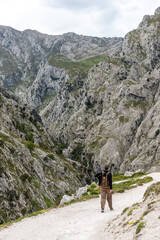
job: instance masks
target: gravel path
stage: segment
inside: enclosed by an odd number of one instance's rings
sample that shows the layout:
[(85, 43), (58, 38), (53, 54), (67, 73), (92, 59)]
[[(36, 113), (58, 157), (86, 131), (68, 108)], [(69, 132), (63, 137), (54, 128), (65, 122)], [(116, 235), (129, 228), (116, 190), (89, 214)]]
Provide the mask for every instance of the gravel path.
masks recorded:
[(120, 193), (113, 194), (113, 203), (114, 211), (110, 211), (106, 205), (105, 213), (100, 213), (100, 198), (94, 199), (88, 201), (72, 204), (68, 206), (60, 208), (54, 209), (50, 211), (32, 218), (27, 218), (4, 229), (0, 233), (0, 240), (101, 240), (108, 221), (110, 221), (123, 211), (124, 208), (141, 201), (146, 188), (154, 182), (160, 181), (160, 173), (153, 173), (148, 176), (153, 176), (153, 181), (142, 186)]

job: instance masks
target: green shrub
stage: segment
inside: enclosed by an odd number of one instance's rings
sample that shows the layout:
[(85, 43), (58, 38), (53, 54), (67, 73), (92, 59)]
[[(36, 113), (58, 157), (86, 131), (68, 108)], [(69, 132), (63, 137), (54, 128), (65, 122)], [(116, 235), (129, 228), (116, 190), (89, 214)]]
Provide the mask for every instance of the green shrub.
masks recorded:
[(53, 202), (45, 196), (43, 196), (45, 202), (47, 206), (47, 208), (49, 208), (53, 206)]
[(17, 123), (17, 129), (18, 127), (19, 131), (24, 132), (25, 128), (25, 124), (23, 122), (22, 124), (18, 122)]
[(120, 122), (123, 123), (124, 123), (124, 118), (125, 120), (124, 116), (120, 116), (119, 119)]
[(24, 183), (28, 178), (29, 181), (31, 177), (26, 173), (24, 173), (24, 174), (20, 176), (21, 181)]
[[(77, 146), (75, 147), (71, 153), (72, 159), (74, 159), (74, 160), (79, 162), (81, 159), (81, 155), (83, 151), (83, 148), (82, 143), (76, 143)], [(87, 184), (90, 184), (90, 181), (88, 181)]]
[(34, 179), (34, 184), (35, 188), (39, 189), (40, 187), (40, 182), (36, 179)]
[(55, 159), (55, 158), (53, 154), (49, 154), (46, 156), (53, 160)]
[(9, 136), (6, 135), (2, 133), (0, 133), (0, 138), (1, 142), (4, 142), (9, 141)]
[(63, 150), (66, 148), (66, 145), (62, 143), (59, 143), (58, 146), (58, 153), (61, 154), (62, 154)]
[(34, 209), (39, 210), (40, 208), (40, 207), (37, 201), (35, 200), (33, 200), (32, 203), (32, 205), (36, 208)]
[(25, 145), (30, 151), (33, 151), (35, 146), (33, 143), (34, 142), (26, 142)]
[(26, 140), (30, 141), (28, 142), (33, 142), (34, 144), (34, 137), (32, 136), (34, 136), (32, 132), (28, 133), (26, 136)]
[(90, 185), (90, 188), (93, 189), (97, 188), (98, 185), (95, 183), (94, 183)]

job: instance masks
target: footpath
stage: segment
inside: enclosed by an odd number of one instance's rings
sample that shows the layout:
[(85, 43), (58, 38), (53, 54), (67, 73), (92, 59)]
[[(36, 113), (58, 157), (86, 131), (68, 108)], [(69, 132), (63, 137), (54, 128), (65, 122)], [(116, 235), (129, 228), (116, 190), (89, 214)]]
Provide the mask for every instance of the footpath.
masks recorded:
[(152, 183), (160, 181), (160, 173), (152, 173), (147, 176), (152, 176), (153, 181), (133, 189), (125, 191), (124, 193), (117, 193), (113, 194), (113, 205), (114, 211), (110, 211), (107, 205), (104, 213), (101, 213), (100, 204), (100, 198), (92, 199), (87, 201), (75, 203), (64, 207), (56, 208), (35, 217), (27, 218), (4, 229), (0, 231), (0, 240), (102, 240), (104, 236), (104, 232), (109, 222), (119, 214), (121, 214), (124, 209), (125, 208), (130, 206), (134, 203), (142, 201), (143, 195), (147, 187), (151, 185)]

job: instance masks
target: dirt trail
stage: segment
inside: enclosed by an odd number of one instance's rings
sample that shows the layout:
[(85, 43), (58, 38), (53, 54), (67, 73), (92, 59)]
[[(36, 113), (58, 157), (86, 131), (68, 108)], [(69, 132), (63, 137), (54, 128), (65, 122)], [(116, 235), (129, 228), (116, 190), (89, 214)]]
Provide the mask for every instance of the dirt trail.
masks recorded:
[(137, 202), (141, 201), (146, 188), (154, 182), (160, 181), (160, 173), (153, 173), (148, 176), (153, 176), (153, 181), (142, 186), (120, 193), (113, 194), (113, 203), (114, 211), (110, 211), (107, 205), (104, 213), (100, 213), (100, 198), (94, 199), (88, 201), (72, 204), (68, 206), (61, 208), (54, 209), (50, 211), (35, 217), (25, 219), (6, 228), (0, 231), (0, 240), (101, 240), (108, 221), (110, 221), (123, 211), (124, 208), (129, 206)]

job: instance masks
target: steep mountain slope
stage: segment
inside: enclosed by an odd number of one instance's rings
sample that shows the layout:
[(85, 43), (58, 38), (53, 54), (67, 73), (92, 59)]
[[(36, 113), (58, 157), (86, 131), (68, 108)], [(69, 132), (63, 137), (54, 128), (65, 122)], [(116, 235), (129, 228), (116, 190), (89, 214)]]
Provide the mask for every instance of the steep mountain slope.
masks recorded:
[[(28, 30), (21, 32), (5, 26), (0, 26), (0, 84), (6, 88), (14, 92), (29, 105), (33, 107), (38, 107), (47, 99), (52, 99), (56, 95), (58, 90), (64, 85), (67, 80), (71, 78), (66, 72), (68, 66), (74, 65), (74, 77), (78, 76), (82, 67), (86, 73), (90, 66), (78, 60), (85, 58), (88, 58), (92, 56), (97, 56), (96, 61), (100, 61), (103, 56), (112, 47), (114, 51), (122, 45), (122, 38), (104, 38), (90, 37), (74, 34), (76, 33), (68, 33), (56, 36), (42, 34), (36, 31)], [(57, 66), (56, 62), (61, 60), (64, 57), (67, 63), (62, 66), (65, 69), (59, 69), (59, 63)], [(94, 62), (88, 62), (94, 66)], [(54, 67), (52, 66), (54, 62)]]
[(15, 97), (0, 88), (0, 206), (0, 224), (10, 220), (41, 209), (50, 207), (58, 203), (62, 195), (73, 191), (83, 184), (86, 184), (87, 173), (84, 174), (85, 168), (55, 152), (61, 151), (53, 143), (49, 135), (43, 126), (40, 118), (34, 110), (29, 110), (25, 107), (20, 105), (15, 98)]
[(159, 156), (160, 152), (159, 144), (160, 140), (159, 128), (160, 124), (159, 115), (159, 107), (160, 53), (160, 23), (160, 8), (158, 8), (153, 16), (145, 16), (137, 29), (130, 32), (126, 35), (124, 39), (118, 38), (97, 38), (81, 36), (71, 33), (64, 34), (61, 36), (50, 36), (39, 33), (35, 31), (27, 30), (22, 33), (7, 27), (0, 27), (1, 66), (0, 70), (1, 84), (15, 93), (20, 98), (22, 102), (33, 108), (37, 108), (42, 118), (44, 124), (51, 134), (53, 139), (61, 144), (61, 149), (65, 156), (77, 161), (90, 168), (94, 165), (97, 169), (96, 161), (102, 164), (107, 163), (114, 163), (118, 171), (135, 170), (140, 169), (145, 170), (154, 169), (160, 167), (160, 160)]
[(61, 140), (68, 147), (63, 151), (66, 156), (76, 157), (78, 154), (77, 160), (83, 160), (85, 154), (93, 161), (97, 161), (103, 164), (106, 162), (115, 164), (120, 171), (142, 169), (146, 171), (153, 167), (152, 169), (160, 165), (159, 156), (160, 151), (159, 144), (160, 140), (159, 129), (160, 124), (159, 115), (159, 107), (160, 58), (160, 23), (160, 8), (158, 8), (153, 16), (145, 16), (142, 22), (137, 29), (130, 32), (125, 36), (121, 50), (113, 53), (102, 62), (93, 66), (84, 78), (79, 78), (76, 82), (67, 83), (61, 88), (58, 94), (55, 98), (41, 113), (42, 118), (48, 128), (55, 134), (56, 138)]

